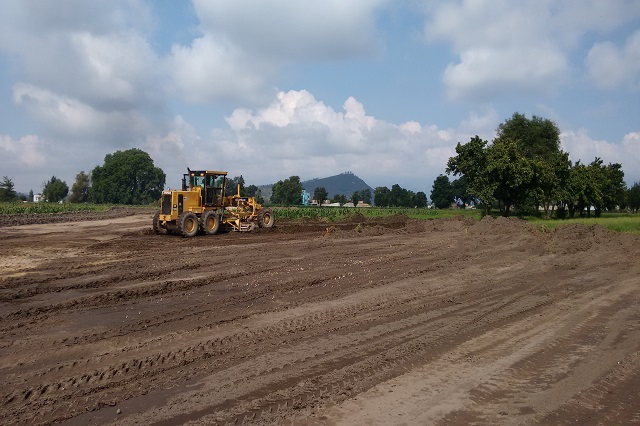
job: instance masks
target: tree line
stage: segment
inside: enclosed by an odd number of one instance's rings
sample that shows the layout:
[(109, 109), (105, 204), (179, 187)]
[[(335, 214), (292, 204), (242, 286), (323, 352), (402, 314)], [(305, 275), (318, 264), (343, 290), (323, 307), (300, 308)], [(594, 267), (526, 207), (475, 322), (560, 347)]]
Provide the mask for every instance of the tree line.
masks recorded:
[[(165, 184), (166, 174), (159, 168), (154, 166), (153, 161), (147, 153), (135, 148), (124, 151), (118, 151), (105, 155), (104, 164), (96, 167), (89, 173), (82, 171), (77, 174), (70, 192), (67, 183), (54, 176), (50, 180), (43, 184), (42, 195), (43, 201), (50, 202), (59, 202), (65, 200), (73, 203), (120, 204), (135, 205), (148, 204), (158, 200)], [(15, 193), (13, 181), (5, 176), (0, 187), (0, 201), (33, 200), (33, 190), (28, 195), (23, 197)]]
[[(620, 163), (606, 164), (597, 156), (591, 163), (571, 162), (568, 153), (560, 149), (560, 133), (556, 124), (549, 120), (534, 116), (530, 119), (518, 112), (497, 127), (497, 135), (491, 143), (476, 136), (466, 143), (457, 143), (456, 155), (448, 159), (445, 174), (435, 178), (431, 193), (432, 204), (439, 208), (447, 208), (453, 203), (463, 206), (475, 204), (482, 208), (484, 215), (497, 208), (505, 217), (512, 214), (536, 214), (541, 210), (549, 217), (573, 217), (576, 213), (599, 216), (602, 211), (623, 207), (637, 213), (640, 209), (640, 184), (636, 183), (629, 188), (625, 185), (623, 172)], [(165, 184), (166, 175), (144, 151), (136, 148), (105, 155), (104, 164), (94, 168), (90, 173), (79, 172), (71, 188), (62, 180), (54, 176), (43, 184), (42, 194), (44, 201), (55, 202), (66, 200), (73, 203), (148, 204), (157, 201)], [(350, 201), (356, 205), (360, 201), (382, 207), (427, 207), (427, 195), (422, 191), (415, 193), (395, 184), (390, 188), (384, 186), (357, 191), (349, 197), (338, 193), (329, 201), (344, 204)], [(270, 203), (284, 205), (301, 205), (302, 187), (299, 176), (292, 176), (274, 184)], [(244, 177), (240, 176), (228, 179), (226, 194), (234, 194), (240, 184), (241, 196), (255, 196), (260, 203), (264, 203), (264, 197), (256, 185), (245, 186)], [(15, 192), (14, 182), (5, 175), (0, 185), (0, 202), (33, 200), (33, 190), (28, 195)], [(320, 187), (314, 190), (313, 198), (322, 202), (328, 199), (326, 188)], [(448, 175), (458, 178), (450, 182)]]
[(617, 163), (606, 164), (597, 156), (590, 164), (583, 164), (580, 160), (573, 164), (569, 159), (569, 153), (560, 149), (560, 132), (556, 124), (549, 120), (534, 116), (530, 120), (518, 112), (498, 126), (496, 138), (490, 143), (476, 136), (464, 144), (458, 143), (455, 150), (457, 155), (448, 160), (446, 173), (461, 178), (451, 183), (441, 174), (434, 182), (432, 199), (440, 202), (445, 198), (449, 198), (449, 203), (455, 200), (475, 200), (480, 204), (485, 215), (496, 207), (504, 217), (513, 214), (536, 214), (541, 209), (547, 217), (573, 217), (576, 213), (590, 216), (592, 207), (595, 216), (599, 216), (604, 210), (629, 207), (635, 211), (639, 209), (637, 195), (640, 188), (637, 183), (627, 190), (621, 165)]
[[(328, 197), (328, 192), (325, 187), (315, 187), (313, 194), (313, 198), (318, 204), (322, 204), (327, 201), (343, 205), (351, 201), (355, 207), (360, 202), (368, 204), (374, 203), (378, 207), (427, 207), (427, 197), (425, 193), (421, 191), (416, 193), (406, 189), (395, 183), (390, 189), (387, 187), (378, 187), (374, 189), (373, 194), (369, 188), (355, 191), (348, 197), (343, 194), (336, 194), (330, 200)], [(303, 188), (299, 176), (292, 176), (287, 179), (279, 181), (274, 184), (271, 197), (270, 202), (274, 204), (285, 205), (300, 205), (302, 201), (302, 192)]]

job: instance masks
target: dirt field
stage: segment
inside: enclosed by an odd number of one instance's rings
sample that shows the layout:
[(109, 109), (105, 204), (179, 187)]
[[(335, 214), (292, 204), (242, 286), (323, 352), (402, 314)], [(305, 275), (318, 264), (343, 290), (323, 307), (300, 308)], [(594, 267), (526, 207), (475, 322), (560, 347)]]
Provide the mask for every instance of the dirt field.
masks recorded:
[(64, 222), (10, 226), (28, 221), (17, 217), (0, 228), (0, 373), (1, 381), (0, 424), (224, 424), (372, 425), (481, 424), (640, 424), (640, 237), (613, 233), (596, 226), (564, 226), (553, 232), (543, 232), (515, 219), (413, 221), (402, 217), (372, 220), (361, 218), (338, 224), (278, 222), (272, 230), (192, 238), (153, 235), (149, 211), (126, 211), (129, 216), (66, 217)]

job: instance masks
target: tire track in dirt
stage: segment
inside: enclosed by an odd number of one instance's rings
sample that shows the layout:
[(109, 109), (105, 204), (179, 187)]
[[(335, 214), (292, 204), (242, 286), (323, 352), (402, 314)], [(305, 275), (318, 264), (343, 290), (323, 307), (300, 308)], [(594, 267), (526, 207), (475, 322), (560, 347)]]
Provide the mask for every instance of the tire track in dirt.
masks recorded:
[[(89, 239), (73, 244), (74, 234), (47, 237), (45, 244), (61, 247), (59, 264), (53, 257), (22, 275), (0, 280), (0, 330), (0, 373), (7, 378), (0, 410), (1, 422), (51, 423), (66, 420), (72, 424), (101, 423), (116, 420), (120, 423), (277, 423), (308, 419), (410, 372), (436, 363), (477, 338), (547, 314), (563, 322), (557, 337), (541, 347), (533, 347), (503, 370), (470, 388), (465, 399), (489, 411), (500, 406), (517, 407), (517, 399), (531, 390), (553, 389), (582, 368), (588, 346), (622, 344), (628, 372), (594, 386), (592, 402), (608, 398), (600, 390), (629, 386), (638, 369), (628, 346), (633, 336), (634, 304), (626, 305), (606, 296), (618, 287), (599, 283), (603, 268), (615, 268), (618, 281), (639, 272), (632, 262), (634, 242), (595, 232), (582, 233), (581, 238), (600, 238), (605, 244), (582, 244), (592, 255), (621, 243), (630, 251), (592, 265), (553, 234), (542, 234), (516, 221), (470, 222), (463, 220), (416, 222), (404, 220), (371, 228), (371, 235), (355, 230), (356, 224), (341, 224), (327, 234), (320, 224), (251, 234), (226, 234), (210, 238), (181, 239), (128, 230), (100, 242)], [(466, 352), (469, 357), (482, 359), (496, 347), (508, 348), (518, 334), (494, 335), (491, 343)], [(597, 302), (590, 314), (563, 315), (586, 292)], [(621, 333), (613, 334), (605, 330), (607, 314), (615, 318)], [(569, 401), (557, 411), (561, 419), (577, 410)], [(481, 418), (487, 414), (453, 410), (451, 416)], [(609, 418), (633, 419), (636, 414), (615, 409)], [(34, 243), (14, 238), (13, 254)], [(515, 390), (509, 387), (511, 381), (521, 384)], [(115, 416), (115, 407), (122, 407), (122, 415)], [(73, 249), (81, 256), (65, 256)], [(625, 407), (626, 398), (615, 403)], [(522, 412), (522, 420), (533, 414)]]

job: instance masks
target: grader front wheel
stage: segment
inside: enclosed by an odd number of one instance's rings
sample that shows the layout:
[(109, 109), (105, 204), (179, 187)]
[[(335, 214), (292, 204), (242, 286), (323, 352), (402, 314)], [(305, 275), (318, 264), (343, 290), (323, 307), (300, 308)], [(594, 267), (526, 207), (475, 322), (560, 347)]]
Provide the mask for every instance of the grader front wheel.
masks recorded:
[(198, 218), (194, 213), (190, 212), (183, 212), (178, 218), (178, 226), (182, 235), (185, 237), (192, 237), (196, 235), (198, 231)]
[(166, 228), (162, 227), (160, 223), (160, 213), (159, 211), (154, 214), (152, 226), (155, 233), (163, 235), (168, 233)]

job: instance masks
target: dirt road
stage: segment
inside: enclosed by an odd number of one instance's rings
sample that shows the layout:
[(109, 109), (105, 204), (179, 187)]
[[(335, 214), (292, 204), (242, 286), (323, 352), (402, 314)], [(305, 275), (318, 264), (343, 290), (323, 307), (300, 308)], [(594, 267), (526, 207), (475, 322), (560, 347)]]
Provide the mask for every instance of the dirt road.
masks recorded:
[(459, 424), (640, 424), (640, 237), (613, 233), (594, 226), (564, 226), (546, 233), (516, 219), (410, 221), (404, 217), (370, 220), (359, 218), (340, 224), (278, 222), (273, 230), (191, 238), (153, 235), (150, 213), (101, 220), (0, 227), (0, 375), (2, 379), (0, 423), (127, 424), (314, 424), (318, 425)]

